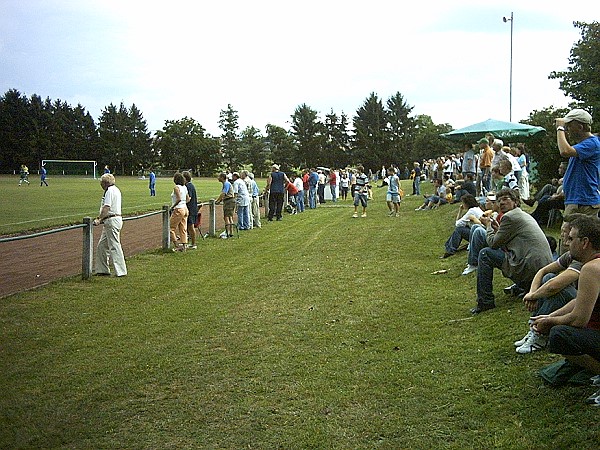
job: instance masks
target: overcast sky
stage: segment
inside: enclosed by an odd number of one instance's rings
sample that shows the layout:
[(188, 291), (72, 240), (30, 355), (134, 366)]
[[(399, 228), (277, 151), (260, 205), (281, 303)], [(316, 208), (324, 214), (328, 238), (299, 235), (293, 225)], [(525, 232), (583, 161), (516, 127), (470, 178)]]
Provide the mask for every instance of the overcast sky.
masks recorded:
[(150, 130), (162, 129), (164, 121), (192, 117), (214, 135), (219, 135), (218, 114), (230, 104), (238, 111), (240, 128), (252, 125), (262, 130), (268, 122), (288, 128), (294, 109), (304, 102), (323, 116), (332, 110), (352, 117), (372, 91), (384, 101), (399, 91), (414, 109), (412, 114), (428, 114), (435, 123), (450, 123), (455, 129), (488, 119), (509, 120), (510, 24), (501, 20), (514, 12), (512, 120), (525, 120), (531, 111), (549, 106), (567, 106), (568, 100), (559, 89), (559, 80), (548, 80), (550, 71), (567, 69), (570, 49), (581, 36), (572, 21), (591, 22), (600, 18), (600, 1), (559, 2), (551, 0), (428, 1), (280, 0), (169, 0), (0, 0), (0, 95), (13, 87), (28, 96), (34, 94), (66, 101), (75, 107), (80, 102), (97, 121), (104, 106), (123, 103), (128, 107), (135, 103), (146, 119)]

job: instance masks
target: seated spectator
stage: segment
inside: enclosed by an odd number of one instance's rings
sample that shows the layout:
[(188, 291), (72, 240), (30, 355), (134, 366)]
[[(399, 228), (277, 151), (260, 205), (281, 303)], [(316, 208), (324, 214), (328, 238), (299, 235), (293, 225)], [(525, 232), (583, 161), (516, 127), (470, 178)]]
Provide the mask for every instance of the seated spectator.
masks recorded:
[[(570, 220), (571, 229), (569, 233), (570, 251), (572, 257), (583, 264), (580, 274), (578, 284), (577, 296), (564, 306), (548, 315), (540, 315), (532, 317), (533, 323), (532, 327), (534, 331), (543, 335), (548, 335), (548, 348), (550, 352), (563, 355), (571, 363), (579, 366), (595, 375), (600, 374), (600, 238), (600, 222), (596, 216), (576, 216)], [(600, 407), (600, 390), (587, 398), (587, 402)]]
[(478, 257), (477, 284), (477, 305), (471, 310), (471, 314), (477, 314), (495, 307), (493, 288), (493, 272), (495, 267), (501, 269), (504, 276), (511, 279), (521, 290), (528, 290), (535, 275), (539, 269), (552, 262), (552, 257), (547, 239), (539, 226), (531, 216), (520, 209), (520, 201), (518, 191), (503, 188), (497, 195), (500, 212), (503, 214), (499, 223), (495, 220), (482, 216), (480, 220), (486, 228), (486, 240), (489, 246), (481, 250)]
[(454, 199), (452, 203), (456, 203), (460, 202), (463, 195), (469, 194), (476, 198), (476, 187), (474, 181), (474, 176), (469, 173), (465, 177), (463, 181), (458, 181), (454, 188)]
[(460, 208), (458, 210), (454, 231), (445, 244), (445, 252), (440, 258), (447, 258), (455, 254), (463, 239), (467, 240), (469, 239), (471, 226), (476, 223), (480, 223), (478, 219), (483, 215), (483, 211), (474, 196), (470, 194), (467, 194), (462, 197)]
[(537, 207), (531, 214), (533, 218), (537, 221), (540, 226), (546, 225), (548, 223), (550, 211), (555, 210), (565, 210), (564, 198), (565, 199), (563, 188), (563, 178), (559, 178), (557, 191), (553, 194), (544, 196), (539, 199)]
[[(488, 246), (487, 241), (487, 234), (486, 229), (482, 224), (480, 219), (478, 220), (474, 220), (474, 225), (470, 228), (467, 266), (462, 273), (462, 275), (467, 275), (477, 270), (479, 252), (484, 248)], [(486, 200), (482, 217), (487, 217), (495, 220), (500, 221), (500, 216), (495, 194), (491, 193), (486, 196)]]
[(553, 195), (557, 191), (559, 184), (559, 178), (553, 178), (550, 183), (544, 185), (542, 189), (537, 192), (534, 196), (526, 200), (522, 200), (522, 202), (529, 206), (533, 206), (537, 200), (538, 203), (542, 197)]
[[(561, 308), (577, 296), (576, 285), (583, 264), (574, 260), (570, 252), (566, 251), (559, 259), (547, 265), (538, 271), (533, 280), (529, 292), (524, 296), (523, 301), (527, 309), (532, 312), (532, 317), (549, 314)], [(520, 354), (525, 354), (544, 349), (547, 343), (547, 338), (531, 328), (533, 320), (529, 319), (529, 332), (521, 339), (515, 342), (516, 352)], [(568, 237), (571, 227), (568, 222), (564, 222), (561, 228), (561, 236), (567, 250), (570, 243)]]
[(446, 187), (440, 179), (435, 179), (434, 182), (435, 194), (426, 198), (425, 203), (414, 211), (434, 209), (444, 204), (448, 203), (446, 198), (447, 192)]
[(512, 165), (509, 160), (504, 159), (500, 161), (498, 166), (499, 172), (503, 177), (502, 183), (500, 189), (506, 189), (519, 190), (518, 181), (513, 171)]

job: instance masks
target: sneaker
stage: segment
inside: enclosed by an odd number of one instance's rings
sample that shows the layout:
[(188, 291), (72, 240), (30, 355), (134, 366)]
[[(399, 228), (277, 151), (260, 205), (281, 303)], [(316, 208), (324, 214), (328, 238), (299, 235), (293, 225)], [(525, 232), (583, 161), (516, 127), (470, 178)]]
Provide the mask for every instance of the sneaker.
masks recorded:
[(362, 218), (366, 218), (367, 216), (366, 212), (365, 214), (364, 212), (361, 216)]
[(590, 396), (585, 400), (586, 403), (591, 404), (595, 406), (600, 406), (600, 390), (598, 390)]
[(188, 247), (186, 248), (193, 250), (197, 249), (197, 245), (188, 245)]
[(531, 335), (534, 333), (533, 330), (530, 329), (526, 335), (521, 339), (517, 341), (514, 342), (514, 346), (516, 347), (520, 347), (521, 346), (530, 339)]
[(478, 270), (477, 269), (478, 266), (469, 264), (464, 270), (463, 269), (462, 275), (467, 275)]
[(389, 216), (391, 217), (394, 216), (395, 213), (392, 211), (390, 211), (388, 215)]
[(354, 218), (358, 218), (358, 214), (356, 213), (355, 213), (351, 216)]
[(421, 207), (419, 207), (414, 210), (416, 211), (420, 211), (424, 209)]
[(395, 213), (395, 217), (400, 217), (400, 214), (399, 213)]
[(532, 353), (536, 351), (541, 350), (545, 348), (547, 344), (547, 338), (538, 333), (533, 332), (527, 341), (522, 345), (516, 349), (516, 352), (520, 354), (525, 354)]

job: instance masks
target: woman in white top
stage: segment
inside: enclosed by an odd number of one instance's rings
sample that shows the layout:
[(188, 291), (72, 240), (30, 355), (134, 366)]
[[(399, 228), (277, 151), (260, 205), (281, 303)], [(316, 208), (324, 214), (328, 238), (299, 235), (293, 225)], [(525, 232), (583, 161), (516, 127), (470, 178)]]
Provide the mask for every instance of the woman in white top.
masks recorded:
[(467, 194), (461, 197), (461, 205), (458, 211), (454, 230), (452, 234), (445, 244), (445, 254), (440, 258), (446, 258), (455, 254), (462, 240), (462, 239), (469, 240), (470, 230), (471, 225), (483, 215), (483, 211), (480, 206), (478, 201), (471, 194)]
[(173, 251), (185, 251), (188, 237), (187, 232), (187, 219), (189, 212), (186, 204), (190, 199), (185, 182), (185, 178), (181, 173), (177, 172), (174, 176), (173, 180), (175, 184), (171, 197), (170, 237), (173, 244)]

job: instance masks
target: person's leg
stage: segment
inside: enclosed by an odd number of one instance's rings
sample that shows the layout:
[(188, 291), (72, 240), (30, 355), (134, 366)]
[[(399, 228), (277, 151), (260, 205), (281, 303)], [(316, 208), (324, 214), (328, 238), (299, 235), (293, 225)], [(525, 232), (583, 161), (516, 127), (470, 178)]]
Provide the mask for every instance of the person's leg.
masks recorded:
[[(572, 285), (565, 288), (552, 296), (540, 299), (538, 301), (537, 309), (532, 314), (532, 316), (543, 315), (549, 314), (559, 309), (565, 305), (577, 295), (577, 290)], [(556, 276), (554, 273), (548, 273), (543, 278), (543, 283), (547, 282)]]
[(172, 212), (169, 221), (170, 235), (171, 243), (173, 247), (177, 247), (177, 228), (179, 223), (181, 219), (180, 208), (175, 208)]
[(284, 200), (284, 194), (282, 193), (277, 193), (276, 196), (276, 211), (275, 213), (277, 220), (281, 220)]
[(117, 276), (123, 276), (127, 275), (127, 271), (125, 259), (120, 241), (120, 233), (123, 221), (121, 217), (114, 217), (105, 221), (104, 225), (104, 229), (106, 232), (107, 244), (111, 259)]
[(270, 192), (268, 206), (269, 204), (268, 219), (270, 221), (272, 221), (275, 214), (276, 208), (276, 204), (277, 202), (276, 197), (274, 193), (271, 193)]
[(477, 301), (479, 306), (490, 307), (495, 306), (493, 290), (493, 274), (494, 268), (501, 268), (505, 257), (504, 251), (497, 249), (493, 249), (488, 247), (483, 249), (479, 252), (477, 276)]
[(108, 263), (109, 253), (108, 241), (107, 236), (106, 230), (103, 226), (103, 229), (101, 235), (97, 245), (95, 257), (95, 273), (100, 274), (110, 274), (110, 268)]
[(187, 232), (190, 242), (191, 246), (195, 246), (196, 244), (196, 230), (194, 226), (194, 223), (189, 223), (188, 221), (187, 226)]
[(447, 254), (454, 254), (457, 250), (461, 243), (463, 239), (468, 240), (470, 232), (470, 228), (465, 226), (458, 226), (460, 227), (455, 227), (454, 231), (448, 239), (445, 244), (445, 250)]
[(472, 266), (477, 266), (478, 262), (479, 254), (482, 249), (488, 246), (486, 238), (487, 234), (486, 229), (480, 225), (476, 225), (470, 228), (469, 243), (468, 264)]
[(178, 229), (180, 234), (181, 243), (184, 250), (188, 241), (187, 224), (187, 218), (188, 214), (187, 211), (187, 207), (185, 208), (177, 208), (181, 210), (181, 219), (178, 225)]
[(588, 328), (578, 328), (565, 325), (558, 325), (551, 328), (549, 335), (548, 348), (550, 352), (563, 355), (566, 359), (595, 374), (600, 374), (600, 331)]

